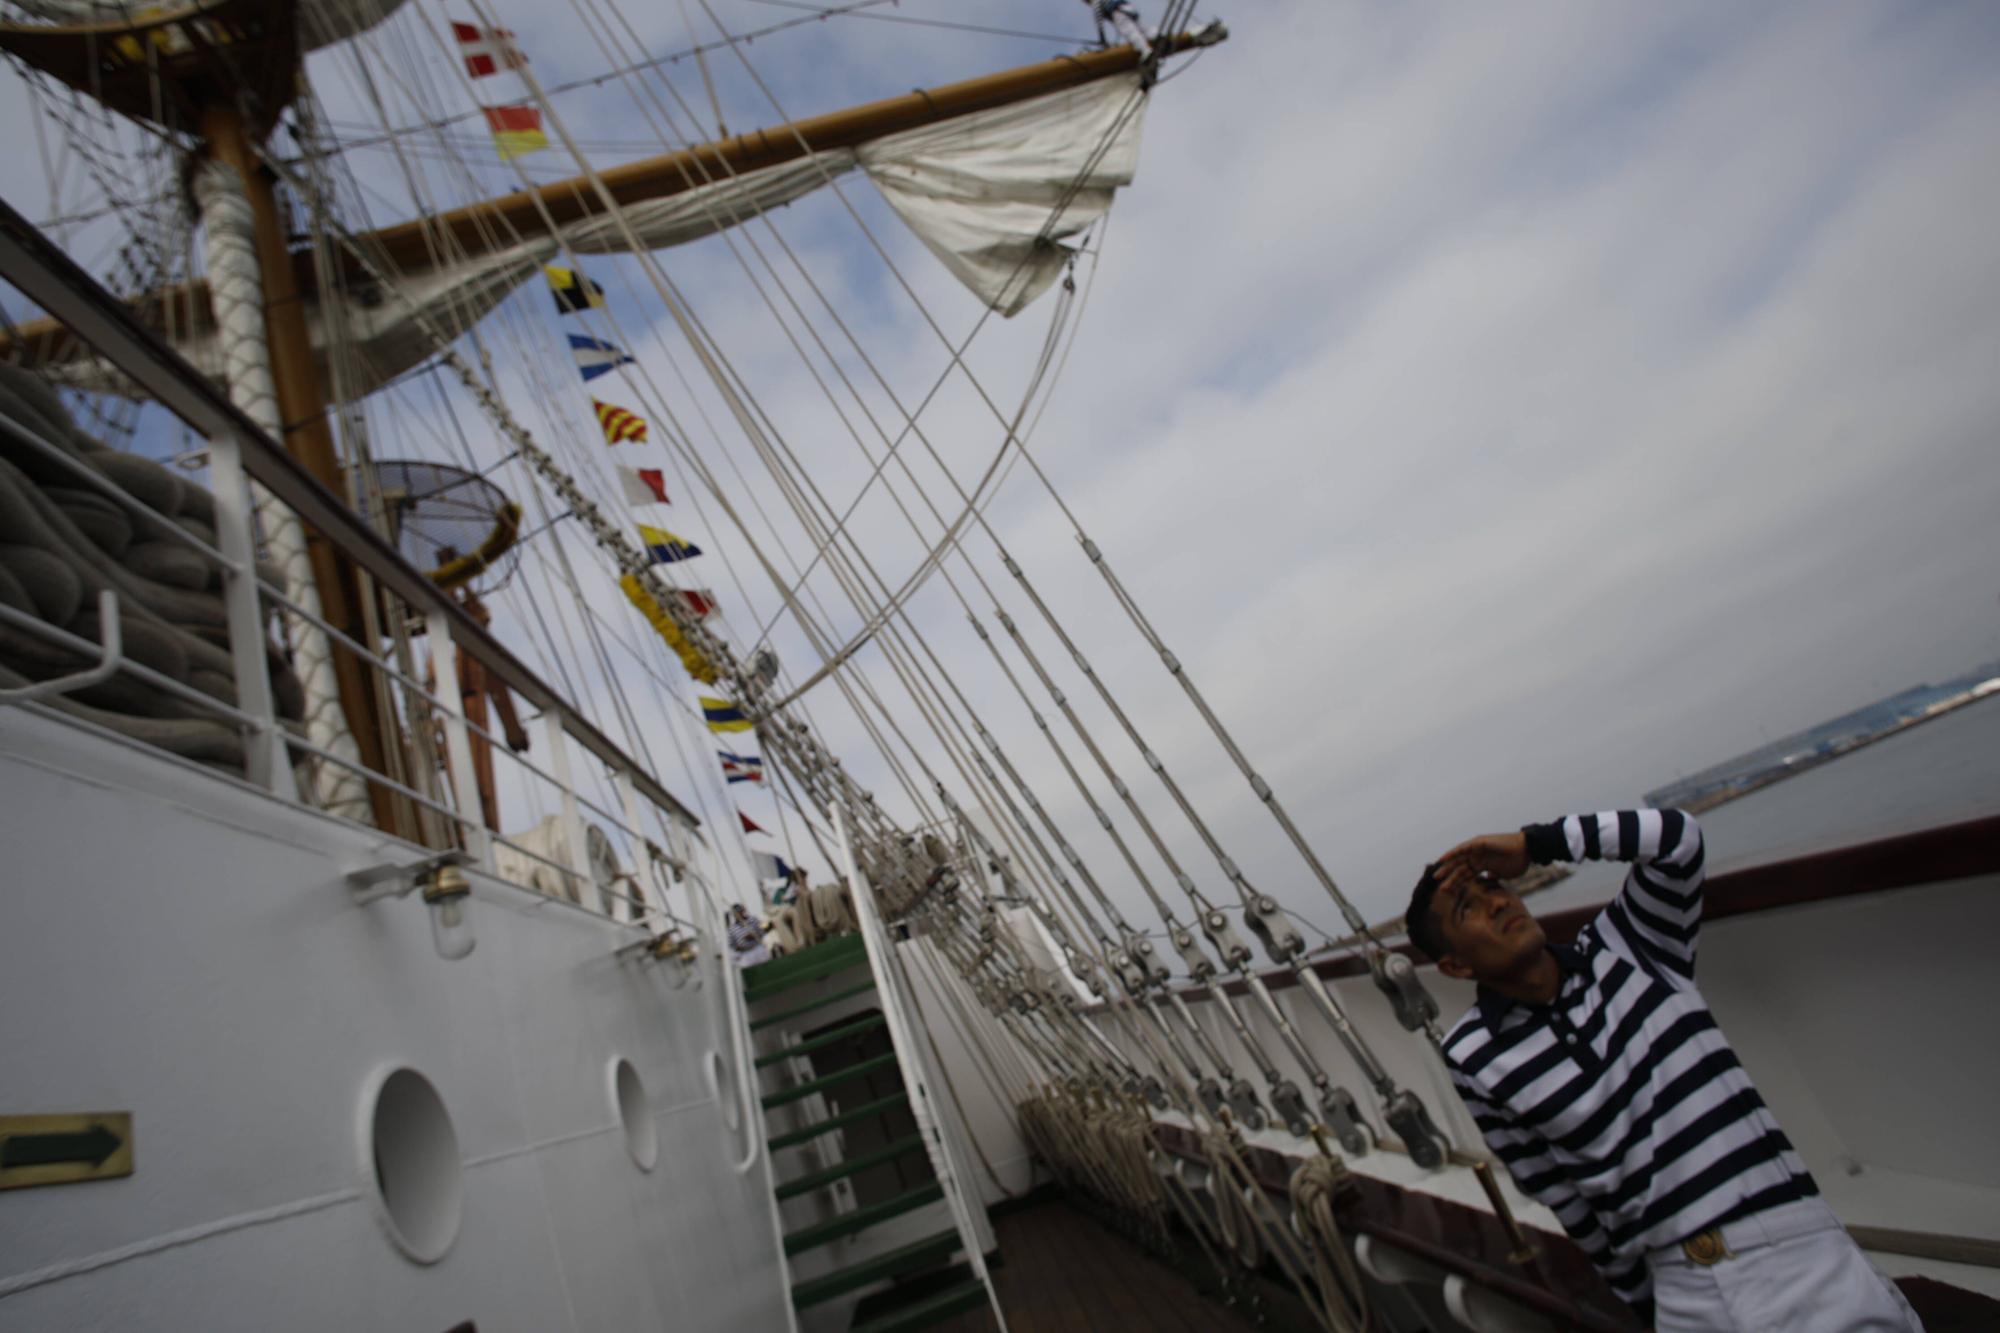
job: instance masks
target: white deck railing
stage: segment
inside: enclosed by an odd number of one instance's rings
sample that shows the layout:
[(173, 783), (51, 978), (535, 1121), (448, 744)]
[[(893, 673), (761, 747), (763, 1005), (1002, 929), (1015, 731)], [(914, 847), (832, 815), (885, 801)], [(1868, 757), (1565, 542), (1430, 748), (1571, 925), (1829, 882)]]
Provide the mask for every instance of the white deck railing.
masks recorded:
[[(25, 422), (0, 412), (4, 437), (130, 515), (146, 538), (173, 542), (219, 575), (236, 699), (234, 706), (134, 660), (119, 644), (118, 599), (105, 599), (104, 640), (98, 644), (14, 608), (0, 606), (0, 623), (77, 655), (89, 667), (0, 694), (0, 703), (30, 704), (116, 676), (130, 677), (240, 732), (245, 742), (244, 780), (284, 800), (316, 805), (313, 791), (299, 788), (300, 756), (356, 773), (401, 806), (404, 839), (434, 850), (461, 848), (480, 870), (525, 886), (619, 921), (646, 922), (672, 916), (654, 849), (671, 846), (700, 822), (649, 771), (533, 671), (232, 405), (225, 394), (148, 332), (129, 311), (13, 210), (0, 203), (0, 279), (10, 283), (130, 379), (140, 392), (205, 440), (217, 538), (212, 545), (159, 512)], [(289, 598), (258, 576), (252, 481), (274, 495), (396, 606), (423, 625), (432, 680), (426, 681)], [(313, 625), (366, 671), (399, 750), (391, 773), (357, 763), (283, 725), (268, 671), (266, 625), (274, 608), (283, 620)], [(468, 716), (456, 695), (461, 653), (540, 716), (536, 763)], [(516, 827), (553, 817), (561, 831), (553, 846), (536, 846), (487, 825), (476, 773), (474, 743), (509, 766), (494, 788), (500, 824)], [(586, 816), (621, 848), (632, 869), (605, 884), (590, 865)], [(430, 753), (429, 727), (443, 737), (443, 763)]]

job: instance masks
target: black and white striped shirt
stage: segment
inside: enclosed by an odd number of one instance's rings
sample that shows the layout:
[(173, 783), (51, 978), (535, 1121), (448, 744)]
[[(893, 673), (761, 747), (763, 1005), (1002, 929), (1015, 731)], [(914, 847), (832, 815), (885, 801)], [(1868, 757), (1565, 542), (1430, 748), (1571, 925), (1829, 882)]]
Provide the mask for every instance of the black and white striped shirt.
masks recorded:
[(1455, 1024), (1444, 1045), (1452, 1077), (1487, 1141), (1524, 1191), (1550, 1207), (1624, 1300), (1643, 1309), (1650, 1302), (1651, 1278), (1644, 1255), (1715, 1226), (1819, 1191), (1749, 1079), (1693, 982), (1702, 902), (1704, 847), (1696, 820), (1676, 810), (1583, 814), (1525, 829), (1531, 860), (1620, 859), (1633, 864), (1620, 892), (1568, 947), (1552, 946), (1564, 974), (1558, 996), (1546, 1007), (1516, 1002), (1481, 988), (1477, 1005)]

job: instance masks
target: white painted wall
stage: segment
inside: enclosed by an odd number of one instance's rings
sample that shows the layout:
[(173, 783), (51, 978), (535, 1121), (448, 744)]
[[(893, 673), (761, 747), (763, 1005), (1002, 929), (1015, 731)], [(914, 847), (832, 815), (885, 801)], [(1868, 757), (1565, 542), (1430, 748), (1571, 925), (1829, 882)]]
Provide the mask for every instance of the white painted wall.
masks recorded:
[[(0, 1329), (444, 1329), (469, 1318), (485, 1333), (505, 1330), (783, 1329), (786, 1299), (762, 1172), (732, 1173), (734, 1146), (701, 1073), (701, 1056), (721, 1039), (708, 1000), (715, 988), (672, 990), (664, 970), (612, 959), (633, 931), (475, 876), (476, 952), (458, 963), (434, 955), (424, 909), (415, 898), (354, 906), (344, 873), (415, 851), (41, 713), (0, 710), (0, 843), (7, 853), (0, 960), (0, 1113), (128, 1109), (135, 1115), (136, 1173), (126, 1180), (0, 1192)], [(426, 1267), (404, 1258), (384, 1233), (361, 1134), (364, 1087), (400, 1063), (433, 1081), (454, 1119), (464, 1170), (463, 1230), (442, 1261)], [(661, 1140), (657, 1167), (642, 1172), (629, 1157), (611, 1091), (610, 1066), (630, 1058), (649, 1093)]]

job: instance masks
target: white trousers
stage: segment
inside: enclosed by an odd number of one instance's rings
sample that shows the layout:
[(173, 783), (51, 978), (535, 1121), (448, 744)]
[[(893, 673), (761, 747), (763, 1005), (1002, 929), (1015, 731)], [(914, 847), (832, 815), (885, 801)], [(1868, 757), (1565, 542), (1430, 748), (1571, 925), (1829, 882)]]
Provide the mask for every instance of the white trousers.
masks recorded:
[(1109, 18), (1114, 29), (1125, 39), (1126, 43), (1134, 47), (1142, 59), (1151, 58), (1151, 45), (1137, 18), (1130, 13), (1123, 10), (1114, 10)]
[(1784, 1205), (1722, 1227), (1726, 1256), (1710, 1266), (1692, 1262), (1678, 1245), (1648, 1255), (1653, 1275), (1657, 1333), (1922, 1333), (1923, 1325), (1900, 1291), (1871, 1264), (1824, 1202), (1815, 1198)]
[(761, 942), (749, 949), (735, 952), (735, 965), (739, 968), (745, 968), (771, 961), (771, 956), (768, 946)]

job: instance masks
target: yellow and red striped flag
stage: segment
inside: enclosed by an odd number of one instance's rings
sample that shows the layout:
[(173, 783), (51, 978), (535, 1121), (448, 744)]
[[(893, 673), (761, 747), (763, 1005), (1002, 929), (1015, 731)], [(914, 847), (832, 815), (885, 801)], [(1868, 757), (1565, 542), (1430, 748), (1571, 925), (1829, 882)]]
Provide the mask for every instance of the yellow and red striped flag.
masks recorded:
[(482, 107), (500, 157), (505, 160), (546, 148), (549, 141), (542, 128), (540, 109), (532, 106), (518, 106)]
[(624, 409), (592, 398), (593, 406), (608, 444), (615, 445), (622, 442), (646, 442), (648, 438), (647, 421)]

